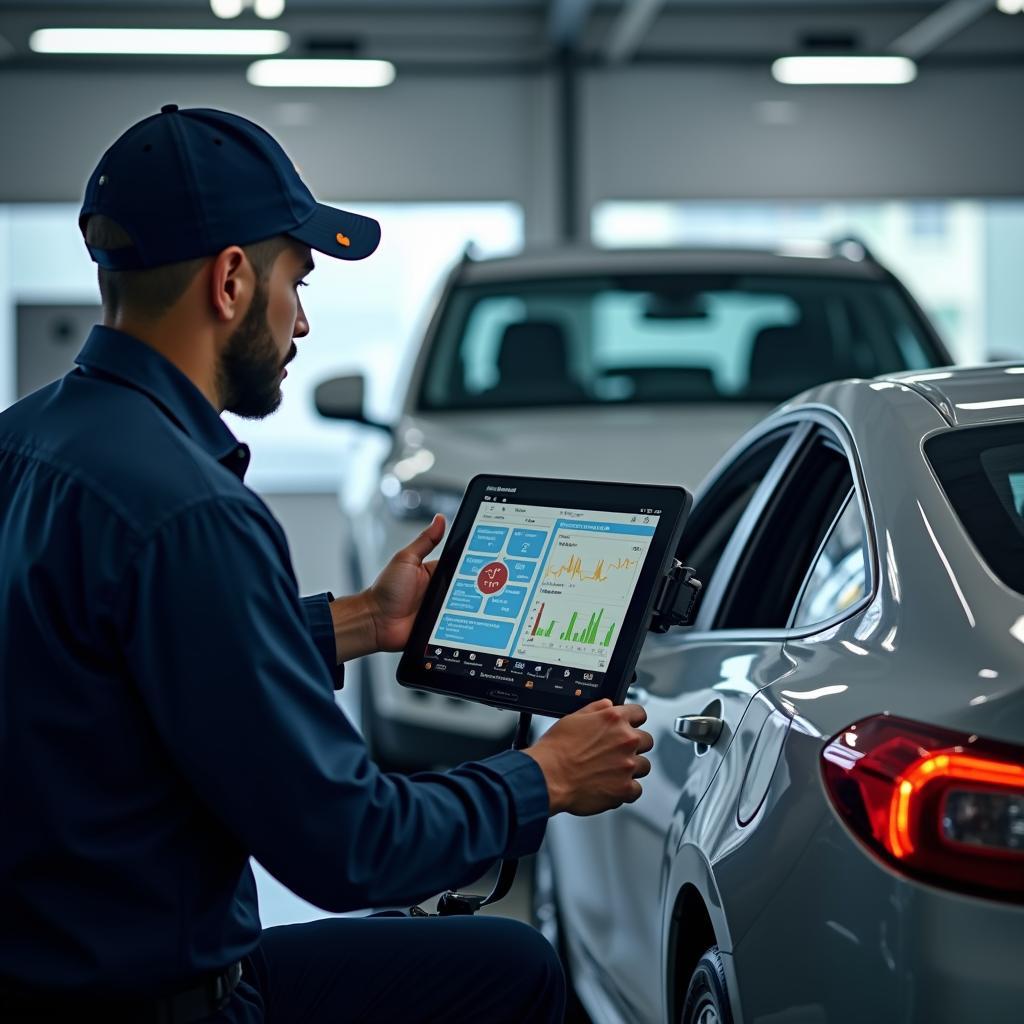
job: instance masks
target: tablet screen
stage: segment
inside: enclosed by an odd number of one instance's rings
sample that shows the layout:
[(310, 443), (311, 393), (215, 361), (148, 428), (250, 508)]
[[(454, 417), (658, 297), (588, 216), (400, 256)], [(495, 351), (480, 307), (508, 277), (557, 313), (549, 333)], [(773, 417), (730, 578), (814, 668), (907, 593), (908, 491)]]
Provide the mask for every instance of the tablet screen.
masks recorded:
[(585, 702), (594, 699), (602, 689), (663, 510), (657, 506), (637, 505), (623, 512), (527, 503), (500, 494), (500, 487), (480, 501), (424, 652), (425, 669), (472, 678), (482, 683), (508, 683)]

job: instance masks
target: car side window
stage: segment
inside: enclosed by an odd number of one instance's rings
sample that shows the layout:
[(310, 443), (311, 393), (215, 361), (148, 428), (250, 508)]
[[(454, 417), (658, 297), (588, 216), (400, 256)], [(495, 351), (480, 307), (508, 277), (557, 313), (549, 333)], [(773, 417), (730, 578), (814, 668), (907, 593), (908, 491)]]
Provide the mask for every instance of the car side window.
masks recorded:
[(786, 629), (804, 583), (825, 538), (853, 488), (853, 476), (849, 460), (835, 436), (823, 428), (813, 433), (792, 461), (768, 501), (737, 560), (715, 618), (715, 629)]
[(801, 627), (828, 621), (855, 605), (867, 594), (869, 587), (866, 529), (855, 491), (851, 492), (830, 533), (821, 548), (806, 581), (794, 614), (792, 626)]
[(705, 589), (709, 584), (724, 550), (746, 508), (791, 434), (791, 430), (784, 429), (763, 437), (733, 463), (695, 507), (686, 525), (677, 550), (677, 556), (684, 564), (694, 568)]

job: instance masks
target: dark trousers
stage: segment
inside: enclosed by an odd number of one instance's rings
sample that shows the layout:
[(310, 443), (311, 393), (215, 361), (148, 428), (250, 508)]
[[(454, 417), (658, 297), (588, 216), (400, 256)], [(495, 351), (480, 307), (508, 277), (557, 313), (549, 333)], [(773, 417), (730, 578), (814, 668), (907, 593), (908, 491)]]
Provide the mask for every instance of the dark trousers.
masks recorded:
[(560, 1024), (564, 1014), (565, 984), (560, 964), (548, 942), (535, 930), (520, 922), (496, 917), (413, 918), (386, 916), (332, 919), (266, 929), (259, 947), (243, 963), (243, 978), (230, 1003), (213, 1021), (224, 1024), (343, 1024), (349, 1022), (451, 1024)]

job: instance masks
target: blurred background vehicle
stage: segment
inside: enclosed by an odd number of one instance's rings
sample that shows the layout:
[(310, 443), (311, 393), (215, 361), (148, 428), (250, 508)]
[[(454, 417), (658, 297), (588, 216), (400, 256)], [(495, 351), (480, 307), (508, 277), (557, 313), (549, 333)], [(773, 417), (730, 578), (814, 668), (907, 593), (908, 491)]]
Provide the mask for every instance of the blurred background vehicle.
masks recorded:
[[(1024, 366), (1008, 366), (900, 375), (817, 387), (767, 418), (741, 441), (701, 487), (678, 552), (706, 584), (696, 624), (647, 639), (630, 696), (645, 705), (655, 744), (642, 800), (602, 816), (552, 818), (536, 874), (536, 922), (565, 954), (580, 1000), (595, 1021), (635, 1024), (786, 1020), (831, 1022), (1010, 1021), (1020, 1015), (1024, 982), (1017, 968), (1024, 918)], [(694, 716), (711, 719), (712, 731), (697, 732)]]
[[(479, 261), (464, 258), (453, 270), (404, 379), (400, 417), (386, 428), (393, 441), (381, 465), (353, 456), (339, 496), (350, 526), (344, 564), (355, 588), (367, 585), (394, 551), (410, 540), (438, 512), (453, 516), (469, 478), (484, 471), (644, 482), (672, 481), (693, 487), (737, 438), (777, 403), (812, 385), (836, 378), (925, 369), (950, 363), (949, 352), (903, 285), (853, 239), (832, 246), (804, 247), (801, 255), (749, 250), (564, 250)], [(400, 687), (395, 682), (396, 655), (375, 655), (352, 666), (349, 676), (358, 678), (362, 727), (376, 759), (392, 767), (413, 768), (477, 757), (506, 744), (512, 718), (473, 704)], [(363, 379), (352, 376), (325, 381), (315, 393), (321, 415), (366, 423)]]

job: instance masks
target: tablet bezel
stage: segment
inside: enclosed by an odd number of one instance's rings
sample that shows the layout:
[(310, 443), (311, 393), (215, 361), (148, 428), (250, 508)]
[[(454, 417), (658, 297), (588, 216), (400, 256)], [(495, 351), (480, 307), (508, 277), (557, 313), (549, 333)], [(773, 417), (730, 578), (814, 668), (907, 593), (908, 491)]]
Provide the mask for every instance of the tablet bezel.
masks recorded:
[[(564, 479), (485, 474), (474, 477), (467, 487), (398, 666), (397, 679), (401, 685), (505, 709), (560, 717), (606, 696), (618, 704), (622, 703), (650, 624), (661, 580), (671, 567), (692, 502), (692, 495), (680, 486), (598, 482)], [(470, 540), (471, 529), (489, 488), (515, 488), (515, 502), (594, 511), (628, 512), (644, 508), (661, 509), (661, 515), (650, 544), (601, 687), (586, 699), (526, 688), (520, 685), (484, 684), (468, 676), (431, 674), (424, 666), (426, 648), (443, 608), (445, 598)]]

